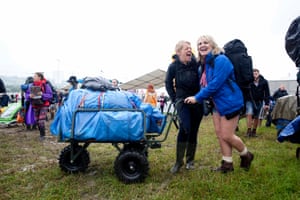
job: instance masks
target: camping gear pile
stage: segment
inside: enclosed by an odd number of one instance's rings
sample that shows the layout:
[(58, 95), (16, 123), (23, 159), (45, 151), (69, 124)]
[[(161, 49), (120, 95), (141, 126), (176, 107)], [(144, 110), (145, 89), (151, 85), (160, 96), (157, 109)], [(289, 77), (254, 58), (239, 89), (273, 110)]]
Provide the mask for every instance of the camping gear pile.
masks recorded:
[[(140, 98), (131, 92), (124, 91), (104, 90), (102, 86), (99, 90), (83, 89), (79, 89), (71, 91), (66, 101), (60, 106), (50, 127), (51, 134), (58, 136), (59, 142), (71, 143), (62, 150), (59, 156), (59, 167), (64, 171), (70, 173), (75, 173), (84, 171), (87, 169), (90, 159), (87, 149), (90, 143), (112, 143), (119, 152), (114, 164), (115, 172), (119, 179), (125, 183), (132, 183), (144, 181), (149, 172), (149, 166), (147, 158), (148, 154), (148, 148), (161, 148), (161, 142), (166, 140), (171, 124), (174, 119), (175, 111), (170, 115), (171, 120), (156, 108), (152, 108), (151, 104), (143, 104)], [(162, 140), (155, 138), (161, 136), (168, 120), (170, 122), (165, 135)]]

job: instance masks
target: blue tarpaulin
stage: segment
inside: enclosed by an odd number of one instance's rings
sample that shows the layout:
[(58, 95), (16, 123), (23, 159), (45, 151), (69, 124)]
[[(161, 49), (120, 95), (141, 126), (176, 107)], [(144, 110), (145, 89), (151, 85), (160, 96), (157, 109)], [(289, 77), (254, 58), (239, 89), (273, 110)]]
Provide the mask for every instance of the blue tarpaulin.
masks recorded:
[(277, 138), (279, 142), (283, 142), (283, 141), (287, 140), (293, 143), (300, 143), (300, 116), (298, 116), (287, 125), (280, 133)]
[[(124, 91), (109, 91), (103, 92), (97, 91), (93, 91), (86, 89), (78, 89), (71, 92), (67, 100), (58, 110), (56, 115), (50, 127), (50, 130), (53, 135), (60, 135), (61, 139), (64, 140), (71, 138), (78, 140), (94, 140), (102, 142), (122, 142), (139, 141), (144, 139), (144, 132), (153, 132), (162, 133), (166, 120), (166, 116), (160, 113), (157, 108), (152, 108), (150, 105), (142, 103), (138, 96), (132, 93)], [(72, 136), (72, 127), (74, 132)], [(74, 116), (75, 116), (74, 121), (72, 121)]]

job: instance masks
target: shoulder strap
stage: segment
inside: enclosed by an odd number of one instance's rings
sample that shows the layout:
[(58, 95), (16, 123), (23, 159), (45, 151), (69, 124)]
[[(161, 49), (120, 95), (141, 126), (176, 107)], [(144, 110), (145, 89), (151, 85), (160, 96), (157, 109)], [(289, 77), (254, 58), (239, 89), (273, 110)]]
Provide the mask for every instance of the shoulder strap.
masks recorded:
[[(213, 55), (213, 57), (210, 61), (209, 63), (213, 68), (214, 66), (216, 57), (220, 55), (221, 54), (215, 54), (217, 55)], [(233, 92), (235, 91), (232, 85), (232, 82), (235, 81), (229, 78), (227, 81), (230, 88)]]
[(300, 85), (298, 85), (296, 90), (297, 104), (297, 115), (300, 115), (300, 103), (299, 90)]

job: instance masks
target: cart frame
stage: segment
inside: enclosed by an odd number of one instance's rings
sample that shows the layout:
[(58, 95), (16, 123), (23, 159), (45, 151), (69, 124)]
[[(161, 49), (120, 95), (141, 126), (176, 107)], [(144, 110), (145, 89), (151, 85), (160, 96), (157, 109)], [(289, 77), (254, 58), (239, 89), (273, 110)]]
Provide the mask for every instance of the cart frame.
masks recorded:
[[(144, 111), (139, 109), (112, 109), (90, 108), (79, 108), (74, 111), (72, 118), (71, 135), (69, 139), (63, 140), (61, 132), (58, 136), (58, 142), (63, 142), (70, 143), (70, 145), (66, 146), (61, 152), (59, 156), (59, 165), (62, 171), (69, 173), (85, 172), (90, 162), (90, 157), (87, 148), (92, 143), (111, 143), (120, 152), (114, 163), (115, 172), (119, 180), (125, 183), (130, 183), (143, 182), (147, 176), (149, 171), (148, 154), (148, 148), (152, 149), (161, 148), (161, 143), (166, 141), (173, 123), (178, 130), (178, 118), (176, 110), (172, 103), (168, 107), (166, 115), (166, 124), (161, 134), (159, 133), (146, 133), (146, 115)], [(111, 141), (83, 140), (79, 140), (75, 139), (75, 130), (76, 114), (83, 112), (106, 112), (109, 111), (120, 112), (124, 111), (141, 112), (144, 118), (144, 138), (139, 141)], [(159, 135), (163, 138), (158, 139)], [(173, 107), (173, 111), (171, 112), (172, 107)]]

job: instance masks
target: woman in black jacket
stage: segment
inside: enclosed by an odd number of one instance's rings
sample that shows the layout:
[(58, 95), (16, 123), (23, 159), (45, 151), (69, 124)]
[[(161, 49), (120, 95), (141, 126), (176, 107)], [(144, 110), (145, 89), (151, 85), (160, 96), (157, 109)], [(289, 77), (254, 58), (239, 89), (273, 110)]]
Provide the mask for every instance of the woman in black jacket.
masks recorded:
[(177, 138), (176, 153), (176, 161), (174, 165), (171, 169), (171, 173), (177, 173), (180, 169), (184, 163), (184, 156), (186, 156), (186, 169), (194, 169), (194, 161), (197, 144), (197, 135), (199, 127), (203, 114), (203, 108), (202, 104), (195, 104), (191, 105), (183, 103), (186, 97), (195, 95), (200, 89), (199, 84), (198, 65), (193, 55), (190, 42), (186, 41), (179, 41), (175, 48), (176, 55), (172, 57), (175, 59), (169, 66), (166, 75), (165, 86), (168, 93), (172, 102), (177, 110), (179, 118), (180, 126)]

